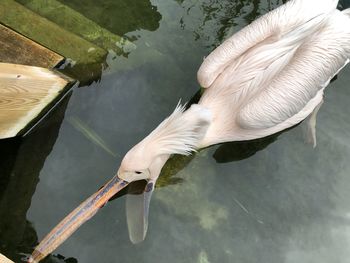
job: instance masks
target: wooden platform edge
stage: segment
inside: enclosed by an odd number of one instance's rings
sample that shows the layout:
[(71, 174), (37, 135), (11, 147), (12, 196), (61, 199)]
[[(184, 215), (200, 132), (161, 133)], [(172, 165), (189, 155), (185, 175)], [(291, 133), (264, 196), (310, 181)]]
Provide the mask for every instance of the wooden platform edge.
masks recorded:
[(0, 263), (15, 263), (9, 259), (2, 254), (0, 252)]
[[(51, 113), (51, 112), (55, 110), (57, 106), (59, 106), (62, 101), (69, 95), (73, 89), (79, 86), (79, 81), (73, 80), (72, 81), (68, 83), (64, 90), (62, 90), (62, 91), (59, 96), (58, 96), (41, 111), (39, 115), (27, 124), (23, 129), (18, 132), (17, 136), (19, 136), (23, 137), (27, 136), (37, 128)], [(66, 76), (59, 72), (55, 72), (58, 74), (58, 73), (64, 77), (69, 79), (70, 78)]]
[(56, 70), (47, 69), (45, 68), (5, 63), (0, 63), (0, 138), (2, 139), (25, 135), (36, 126), (58, 103), (78, 82), (64, 75)]

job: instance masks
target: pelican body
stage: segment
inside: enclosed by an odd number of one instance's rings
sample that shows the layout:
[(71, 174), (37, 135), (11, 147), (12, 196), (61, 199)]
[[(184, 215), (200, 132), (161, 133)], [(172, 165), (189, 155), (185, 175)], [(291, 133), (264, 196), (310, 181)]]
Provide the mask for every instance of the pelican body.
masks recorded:
[[(205, 59), (198, 72), (198, 81), (205, 90), (198, 104), (194, 104), (186, 111), (184, 106), (178, 105), (173, 113), (145, 138), (131, 149), (124, 157), (117, 174), (107, 185), (85, 201), (48, 234), (36, 248), (29, 262), (37, 262), (43, 258), (73, 233), (78, 227), (92, 216), (114, 194), (131, 182), (146, 179), (148, 183), (141, 199), (128, 198), (127, 203), (128, 226), (131, 241), (135, 243), (142, 241), (145, 237), (147, 229), (147, 218), (149, 201), (156, 181), (164, 164), (172, 154), (190, 154), (198, 149), (223, 142), (249, 140), (264, 137), (281, 131), (308, 119), (311, 142), (315, 143), (315, 128), (317, 111), (322, 103), (324, 90), (334, 76), (349, 62), (350, 52), (350, 10), (340, 11), (336, 9), (338, 0), (292, 0), (259, 18), (228, 39), (217, 48)], [(142, 209), (141, 214), (135, 210)]]
[(335, 75), (349, 62), (350, 52), (350, 10), (341, 11), (335, 9), (338, 1), (330, 0), (295, 0), (290, 1), (260, 18), (227, 40), (207, 57), (198, 71), (198, 79), (200, 84), (207, 89), (199, 104), (210, 110), (213, 118), (200, 145), (205, 146), (230, 141), (250, 140), (267, 136), (289, 128), (301, 122), (312, 114), (322, 102), (324, 89)]

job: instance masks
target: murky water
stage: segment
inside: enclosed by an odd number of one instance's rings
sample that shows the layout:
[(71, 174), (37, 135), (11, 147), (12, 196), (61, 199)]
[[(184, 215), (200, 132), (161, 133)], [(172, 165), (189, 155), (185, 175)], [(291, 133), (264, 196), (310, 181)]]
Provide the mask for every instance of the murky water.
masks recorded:
[[(191, 157), (174, 157), (166, 166), (151, 203), (148, 235), (144, 242), (135, 246), (129, 241), (125, 216), (125, 195), (111, 202), (81, 228), (49, 257), (46, 262), (133, 262), (180, 262), (297, 263), (301, 262), (350, 263), (350, 116), (349, 112), (350, 90), (350, 67), (346, 67), (326, 91), (325, 102), (319, 113), (317, 129), (318, 145), (315, 149), (304, 143), (301, 125), (279, 135), (252, 142), (229, 143), (203, 150)], [(74, 90), (40, 127), (24, 139), (1, 141), (0, 212), (0, 252), (19, 262), (22, 252), (28, 253), (37, 242), (70, 211), (112, 177), (127, 150), (145, 136), (174, 109), (179, 99), (189, 101), (199, 89), (196, 79), (196, 72), (204, 56), (227, 37), (260, 15), (283, 3), (278, 0), (243, 0), (239, 1), (209, 0), (205, 1), (171, 0), (97, 1), (89, 0), (83, 8), (78, 1), (63, 1), (112, 32), (128, 36), (138, 48), (125, 57), (116, 57), (111, 54), (107, 57), (108, 68), (104, 70), (100, 81)]]

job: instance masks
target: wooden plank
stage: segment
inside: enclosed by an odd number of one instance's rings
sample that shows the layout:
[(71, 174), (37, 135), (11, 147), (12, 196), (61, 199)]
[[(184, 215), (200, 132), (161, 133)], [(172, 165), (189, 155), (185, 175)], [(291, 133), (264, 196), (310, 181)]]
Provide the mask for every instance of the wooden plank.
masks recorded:
[(25, 6), (25, 7), (55, 23), (65, 29), (107, 50), (114, 50), (118, 55), (136, 48), (135, 44), (105, 29), (73, 9), (56, 0), (16, 0), (20, 3)]
[(19, 134), (34, 120), (40, 117), (45, 109), (64, 93), (64, 92), (71, 81), (47, 69), (36, 67), (4, 63), (0, 63), (0, 139), (13, 137)]
[(60, 27), (54, 23), (36, 14), (13, 0), (0, 0), (0, 22), (27, 37), (65, 57), (73, 60), (80, 64), (85, 65), (100, 63), (104, 60), (107, 54), (107, 51), (84, 39)]
[(0, 24), (0, 62), (9, 63), (28, 65), (49, 68), (53, 68), (55, 67), (64, 60), (64, 57), (42, 46), (27, 38), (4, 26)]
[(14, 262), (10, 260), (6, 257), (0, 253), (0, 263), (14, 263)]

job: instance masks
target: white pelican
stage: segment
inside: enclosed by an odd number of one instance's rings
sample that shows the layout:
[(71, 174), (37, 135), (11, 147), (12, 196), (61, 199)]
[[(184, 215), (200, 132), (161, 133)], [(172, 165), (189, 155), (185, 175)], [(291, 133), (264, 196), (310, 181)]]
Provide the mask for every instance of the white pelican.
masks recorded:
[[(150, 134), (127, 153), (123, 160), (116, 176), (101, 189), (85, 201), (48, 234), (36, 248), (28, 262), (39, 261), (52, 251), (75, 231), (78, 227), (92, 216), (117, 192), (131, 182), (144, 179), (148, 181), (142, 200), (131, 198), (127, 203), (128, 225), (132, 242), (138, 242), (144, 239), (147, 228), (148, 203), (155, 183), (163, 166), (170, 156), (175, 153), (187, 155), (200, 148), (229, 141), (248, 140), (264, 137), (293, 126), (308, 118), (311, 141), (315, 144), (315, 132), (316, 114), (322, 102), (324, 89), (335, 75), (349, 62), (350, 50), (350, 10), (341, 11), (336, 10), (338, 0), (292, 0), (259, 18), (228, 39), (205, 59), (198, 72), (198, 82), (206, 89), (198, 104), (193, 104), (186, 112), (184, 106), (178, 105), (173, 113), (166, 119)], [(141, 208), (142, 212), (135, 210)]]

